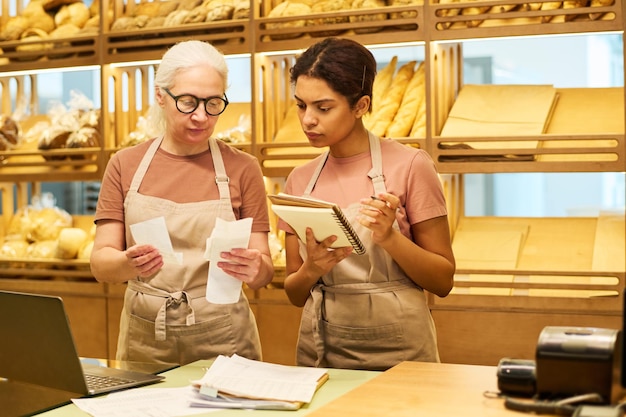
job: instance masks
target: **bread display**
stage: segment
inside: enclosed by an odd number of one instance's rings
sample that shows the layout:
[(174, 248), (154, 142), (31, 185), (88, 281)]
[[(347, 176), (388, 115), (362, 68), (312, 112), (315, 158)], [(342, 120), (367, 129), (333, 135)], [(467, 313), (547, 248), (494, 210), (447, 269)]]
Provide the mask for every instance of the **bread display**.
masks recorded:
[(57, 259), (61, 260), (78, 259), (88, 259), (92, 248), (95, 235), (95, 225), (92, 224), (89, 230), (74, 225), (74, 220), (68, 212), (56, 206), (54, 196), (49, 192), (42, 195), (34, 195), (31, 204), (15, 212), (9, 221), (3, 241), (0, 245), (0, 259), (18, 260), (23, 259)]

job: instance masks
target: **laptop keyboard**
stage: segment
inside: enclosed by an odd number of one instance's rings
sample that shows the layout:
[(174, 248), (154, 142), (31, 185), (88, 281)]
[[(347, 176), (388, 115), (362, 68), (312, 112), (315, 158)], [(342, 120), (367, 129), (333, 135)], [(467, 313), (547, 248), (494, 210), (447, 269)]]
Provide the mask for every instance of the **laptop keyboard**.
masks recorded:
[(85, 377), (87, 385), (90, 390), (96, 390), (104, 388), (111, 387), (119, 386), (124, 384), (133, 382), (132, 380), (121, 378), (109, 376), (94, 375), (90, 374), (86, 374)]

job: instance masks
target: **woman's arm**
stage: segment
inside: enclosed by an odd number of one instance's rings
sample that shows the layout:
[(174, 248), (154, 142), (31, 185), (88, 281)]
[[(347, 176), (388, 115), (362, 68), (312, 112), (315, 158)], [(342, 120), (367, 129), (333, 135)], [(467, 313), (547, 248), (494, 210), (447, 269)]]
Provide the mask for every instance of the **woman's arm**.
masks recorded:
[(395, 218), (395, 213), (400, 199), (390, 194), (382, 194), (379, 200), (362, 200), (363, 207), (360, 212), (364, 215), (359, 221), (371, 230), (373, 241), (387, 251), (409, 277), (413, 281), (422, 288), (441, 297), (445, 297), (452, 290), (455, 268), (455, 261), (451, 245), (450, 234), (447, 216), (441, 216), (412, 225), (411, 229), (414, 242), (399, 231), (391, 227)]
[(98, 282), (121, 283), (139, 277), (150, 277), (160, 270), (163, 264), (163, 260), (158, 250), (151, 245), (136, 245), (125, 249), (125, 227), (122, 222), (114, 220), (99, 220), (96, 225), (96, 234), (90, 260), (91, 271)]

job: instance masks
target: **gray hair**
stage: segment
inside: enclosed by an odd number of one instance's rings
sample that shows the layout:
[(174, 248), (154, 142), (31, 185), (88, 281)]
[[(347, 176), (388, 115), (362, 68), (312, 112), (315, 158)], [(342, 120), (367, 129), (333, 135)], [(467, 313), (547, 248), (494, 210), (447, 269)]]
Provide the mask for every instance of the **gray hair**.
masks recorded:
[[(195, 40), (190, 40), (177, 43), (168, 50), (163, 56), (155, 75), (155, 87), (162, 88), (172, 88), (175, 78), (179, 71), (185, 69), (201, 65), (208, 65), (214, 68), (219, 74), (222, 79), (224, 86), (228, 86), (228, 69), (224, 55), (212, 45), (206, 42)], [(149, 119), (155, 124), (159, 132), (163, 132), (165, 128), (165, 123), (163, 113), (163, 109), (156, 103), (150, 107)]]

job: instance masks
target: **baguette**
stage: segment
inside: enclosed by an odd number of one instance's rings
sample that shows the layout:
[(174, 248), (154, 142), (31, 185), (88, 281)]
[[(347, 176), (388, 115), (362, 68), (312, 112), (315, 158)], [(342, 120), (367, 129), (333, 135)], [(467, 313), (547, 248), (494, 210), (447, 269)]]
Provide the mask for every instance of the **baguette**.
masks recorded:
[(410, 134), (416, 117), (421, 105), (425, 98), (425, 67), (424, 62), (421, 62), (411, 78), (401, 102), (400, 106), (392, 122), (385, 133), (385, 137), (405, 137)]
[(381, 70), (377, 74), (373, 82), (372, 101), (372, 113), (375, 114), (380, 106), (379, 104), (391, 84), (392, 80), (397, 68), (398, 56), (393, 56), (389, 63)]
[(383, 98), (379, 108), (373, 116), (373, 120), (371, 123), (371, 131), (378, 136), (384, 136), (395, 115), (399, 108), (408, 85), (415, 71), (416, 61), (410, 61), (400, 67), (397, 73), (393, 78), (391, 85)]

